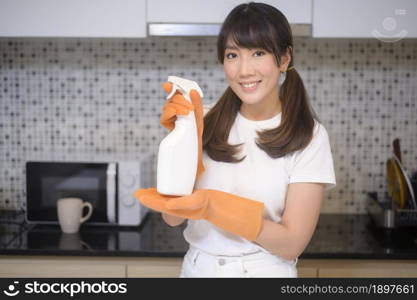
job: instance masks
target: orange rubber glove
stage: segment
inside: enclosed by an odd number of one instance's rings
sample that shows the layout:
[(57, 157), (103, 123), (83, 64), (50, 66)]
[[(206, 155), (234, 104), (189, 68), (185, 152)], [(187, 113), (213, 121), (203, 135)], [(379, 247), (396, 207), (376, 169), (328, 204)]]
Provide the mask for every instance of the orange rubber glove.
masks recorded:
[[(191, 103), (184, 98), (181, 93), (177, 91), (171, 98), (167, 100), (163, 107), (163, 111), (160, 118), (160, 124), (166, 128), (171, 131), (175, 128), (175, 122), (177, 118), (177, 115), (187, 115), (190, 111), (194, 110), (194, 113), (196, 120), (198, 139), (198, 156), (197, 177), (205, 171), (204, 166), (202, 162), (202, 138), (204, 125), (203, 114), (203, 108), (201, 98), (199, 94), (196, 90), (191, 90), (190, 95)], [(163, 87), (166, 93), (169, 94), (172, 88), (172, 83), (168, 82), (163, 83)]]
[(254, 241), (262, 229), (264, 205), (263, 203), (224, 192), (215, 190), (197, 189), (191, 195), (180, 197), (162, 195), (157, 192), (156, 188), (140, 189), (135, 193), (135, 197), (145, 206), (157, 211), (184, 218), (197, 220), (204, 219), (224, 230), (240, 236), (250, 241)]

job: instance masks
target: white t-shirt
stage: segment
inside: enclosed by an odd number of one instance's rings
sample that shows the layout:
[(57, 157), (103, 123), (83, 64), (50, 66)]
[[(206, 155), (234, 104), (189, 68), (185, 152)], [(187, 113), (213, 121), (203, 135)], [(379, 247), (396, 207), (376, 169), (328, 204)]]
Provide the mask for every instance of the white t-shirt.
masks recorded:
[[(240, 158), (246, 155), (245, 159), (238, 163), (230, 163), (214, 161), (203, 150), (203, 162), (205, 170), (198, 178), (195, 185), (195, 189), (212, 189), (222, 191), (261, 202), (265, 204), (264, 218), (276, 222), (280, 222), (285, 206), (285, 200), (288, 184), (298, 182), (307, 182), (324, 183), (327, 190), (336, 185), (332, 156), (327, 131), (320, 123), (316, 122), (313, 137), (309, 145), (304, 149), (281, 158), (274, 159), (270, 157), (256, 145), (255, 140), (257, 136), (256, 130), (276, 128), (281, 120), (281, 113), (270, 119), (258, 121), (249, 120), (238, 113), (230, 132), (228, 140), (229, 144), (237, 144), (244, 143), (237, 157)], [(225, 231), (205, 220), (189, 220), (184, 233), (184, 239), (191, 245), (214, 255), (236, 255), (254, 252), (260, 250), (269, 252), (264, 248), (239, 236)], [(205, 106), (205, 113), (211, 107)]]

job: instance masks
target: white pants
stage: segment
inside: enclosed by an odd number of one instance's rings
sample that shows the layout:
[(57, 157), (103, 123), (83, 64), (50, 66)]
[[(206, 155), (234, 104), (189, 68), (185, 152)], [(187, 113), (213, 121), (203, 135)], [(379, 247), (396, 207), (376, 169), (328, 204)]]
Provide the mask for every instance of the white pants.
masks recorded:
[(271, 254), (262, 251), (238, 256), (221, 256), (209, 254), (193, 247), (190, 247), (185, 256), (183, 262), (180, 278), (195, 277), (244, 277), (248, 278), (255, 277), (297, 277), (297, 271), (296, 267), (297, 259), (292, 261), (285, 260)]

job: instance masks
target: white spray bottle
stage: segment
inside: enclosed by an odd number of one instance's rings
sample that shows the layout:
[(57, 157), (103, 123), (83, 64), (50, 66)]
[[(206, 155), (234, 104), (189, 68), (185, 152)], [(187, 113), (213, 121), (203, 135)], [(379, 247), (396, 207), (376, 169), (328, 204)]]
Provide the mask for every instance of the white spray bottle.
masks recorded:
[[(193, 191), (196, 175), (198, 163), (198, 137), (197, 128), (194, 111), (190, 111), (187, 115), (178, 115), (175, 124), (175, 128), (160, 142), (159, 149), (157, 167), (157, 190), (160, 194), (181, 196), (190, 195)], [(170, 93), (167, 97), (168, 100), (178, 91), (183, 95), (185, 99), (191, 102), (190, 95), (191, 90), (195, 89), (203, 99), (203, 93), (196, 82), (174, 76), (168, 76), (168, 82), (172, 83), (172, 89)]]

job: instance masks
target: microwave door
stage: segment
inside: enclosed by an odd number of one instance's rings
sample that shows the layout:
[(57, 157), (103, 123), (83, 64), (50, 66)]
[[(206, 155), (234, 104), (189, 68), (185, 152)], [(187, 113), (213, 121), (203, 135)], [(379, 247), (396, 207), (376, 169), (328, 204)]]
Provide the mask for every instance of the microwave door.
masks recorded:
[(107, 188), (106, 186), (107, 194), (107, 214), (108, 222), (111, 224), (116, 223), (116, 163), (110, 163), (108, 164), (107, 173)]

